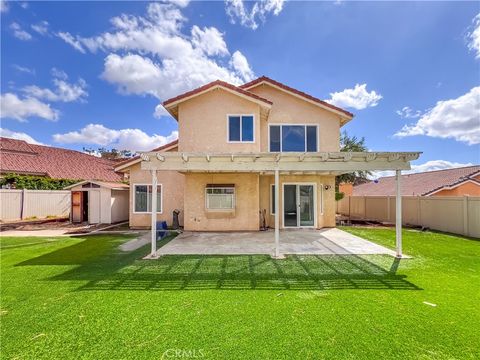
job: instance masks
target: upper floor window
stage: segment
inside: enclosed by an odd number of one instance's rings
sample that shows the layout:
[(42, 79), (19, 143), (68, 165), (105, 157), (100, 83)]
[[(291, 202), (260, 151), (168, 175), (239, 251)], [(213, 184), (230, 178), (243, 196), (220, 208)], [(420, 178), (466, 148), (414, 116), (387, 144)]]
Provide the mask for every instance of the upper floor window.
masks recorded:
[(228, 115), (228, 142), (254, 142), (254, 119), (253, 115)]
[(318, 125), (270, 125), (269, 132), (269, 151), (274, 152), (318, 152)]

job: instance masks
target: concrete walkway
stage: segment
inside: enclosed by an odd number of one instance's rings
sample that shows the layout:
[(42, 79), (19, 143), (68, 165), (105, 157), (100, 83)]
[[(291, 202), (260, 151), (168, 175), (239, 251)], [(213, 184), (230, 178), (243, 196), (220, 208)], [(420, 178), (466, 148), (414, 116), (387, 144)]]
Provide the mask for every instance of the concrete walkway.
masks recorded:
[(0, 232), (0, 237), (50, 237), (69, 236), (73, 235), (66, 233), (72, 230), (70, 229), (47, 229), (45, 230), (12, 230), (4, 231)]
[[(221, 233), (199, 232), (184, 232), (157, 251), (157, 255), (189, 255), (193, 254), (216, 255), (241, 255), (264, 254), (272, 255), (274, 251), (274, 235), (273, 231), (257, 232), (229, 232)], [(384, 254), (395, 256), (395, 252), (386, 248), (336, 228), (317, 230), (286, 230), (280, 232), (280, 253), (284, 254), (319, 255), (354, 254), (358, 255), (371, 254)]]

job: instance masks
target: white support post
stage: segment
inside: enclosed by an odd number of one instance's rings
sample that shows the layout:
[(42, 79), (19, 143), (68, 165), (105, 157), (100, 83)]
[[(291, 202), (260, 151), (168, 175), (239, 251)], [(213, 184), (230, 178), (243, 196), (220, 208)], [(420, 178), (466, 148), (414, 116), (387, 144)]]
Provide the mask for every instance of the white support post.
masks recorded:
[(279, 229), (280, 225), (279, 216), (279, 203), (280, 201), (279, 196), (280, 192), (279, 190), (280, 186), (279, 181), (279, 169), (275, 170), (275, 258), (280, 258), (279, 239)]
[(400, 259), (402, 256), (402, 203), (401, 180), (401, 170), (396, 170), (396, 256)]
[(151, 208), (151, 257), (156, 257), (156, 249), (157, 229), (157, 202), (157, 175), (156, 170), (151, 170), (152, 179)]

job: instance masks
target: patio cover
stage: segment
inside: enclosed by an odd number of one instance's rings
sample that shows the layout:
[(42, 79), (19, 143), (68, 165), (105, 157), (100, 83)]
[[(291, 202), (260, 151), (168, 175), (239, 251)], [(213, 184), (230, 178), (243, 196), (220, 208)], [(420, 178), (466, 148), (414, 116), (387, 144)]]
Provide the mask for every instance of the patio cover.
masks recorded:
[[(402, 257), (401, 220), (401, 170), (410, 170), (410, 161), (418, 159), (420, 152), (316, 152), (300, 153), (294, 152), (282, 153), (272, 152), (242, 153), (172, 152), (145, 152), (140, 155), (142, 160), (141, 165), (142, 170), (150, 170), (152, 175), (152, 208), (156, 208), (157, 171), (168, 170), (183, 172), (255, 172), (275, 175), (275, 196), (279, 199), (279, 174), (304, 174), (337, 175), (357, 171), (391, 170), (396, 171), (396, 252), (398, 257)], [(279, 251), (279, 215), (278, 202), (275, 203), (275, 257), (282, 257)], [(152, 212), (152, 247), (151, 256), (156, 257), (156, 216)]]

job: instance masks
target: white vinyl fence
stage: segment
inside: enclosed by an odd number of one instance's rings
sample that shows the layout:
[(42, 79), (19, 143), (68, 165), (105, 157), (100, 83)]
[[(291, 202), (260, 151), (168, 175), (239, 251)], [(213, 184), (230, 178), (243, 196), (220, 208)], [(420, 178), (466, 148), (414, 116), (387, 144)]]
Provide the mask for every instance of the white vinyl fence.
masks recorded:
[[(480, 238), (480, 197), (471, 197), (467, 196), (459, 197), (436, 197), (404, 196), (402, 199), (402, 220), (404, 225), (411, 225), (427, 227), (431, 229), (441, 231), (473, 237)], [(337, 213), (354, 219), (371, 220), (391, 223), (395, 222), (395, 196), (348, 196), (337, 202), (336, 208)]]
[(71, 201), (71, 192), (60, 190), (22, 190), (0, 189), (0, 221), (8, 221), (32, 218), (44, 218), (48, 216), (54, 216), (59, 217), (61, 216), (68, 217), (70, 213)]

